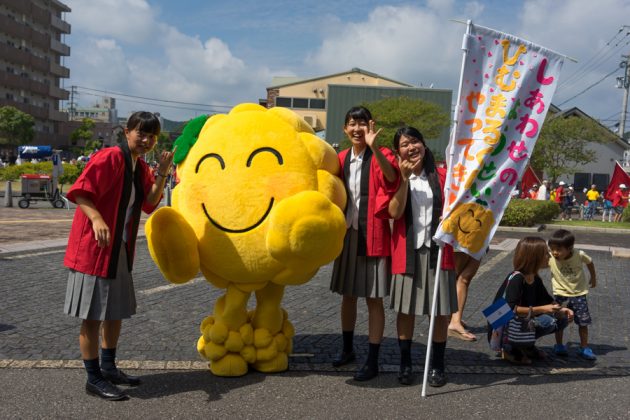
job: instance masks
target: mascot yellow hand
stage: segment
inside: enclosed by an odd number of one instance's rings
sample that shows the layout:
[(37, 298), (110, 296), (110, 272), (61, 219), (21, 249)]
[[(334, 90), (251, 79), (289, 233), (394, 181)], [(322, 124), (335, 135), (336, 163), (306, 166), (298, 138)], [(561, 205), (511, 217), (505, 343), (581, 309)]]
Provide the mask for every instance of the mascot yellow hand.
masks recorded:
[(184, 283), (193, 278), (199, 272), (199, 255), (197, 249), (197, 241), (194, 231), (182, 216), (175, 210), (169, 207), (163, 207), (156, 211), (147, 221), (145, 225), (146, 236), (149, 243), (150, 254), (167, 280), (176, 283)]
[[(247, 373), (249, 367), (264, 372), (279, 372), (287, 369), (294, 331), (281, 304), (285, 285), (303, 284), (314, 275), (319, 267), (333, 260), (341, 251), (345, 229), (344, 209), (346, 197), (342, 182), (338, 178), (340, 169), (338, 159), (332, 147), (314, 135), (313, 131), (298, 115), (287, 109), (277, 107), (268, 110), (256, 104), (241, 104), (232, 109), (229, 114), (198, 118), (189, 122), (176, 142), (175, 160), (179, 182), (173, 193), (173, 208), (157, 211), (147, 222), (148, 245), (152, 256), (167, 279), (177, 282), (189, 280), (200, 270), (208, 282), (227, 291), (216, 303), (212, 314), (203, 320), (197, 347), (199, 353), (210, 361), (210, 371), (219, 376), (238, 376)], [(253, 291), (256, 296), (256, 309), (247, 312), (247, 303)]]

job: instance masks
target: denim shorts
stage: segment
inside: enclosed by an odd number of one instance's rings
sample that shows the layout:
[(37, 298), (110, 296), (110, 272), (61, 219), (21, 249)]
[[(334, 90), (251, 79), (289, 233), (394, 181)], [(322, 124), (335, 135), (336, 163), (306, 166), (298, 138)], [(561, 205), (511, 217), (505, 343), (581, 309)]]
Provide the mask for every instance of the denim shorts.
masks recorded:
[(624, 207), (620, 205), (621, 206), (618, 206), (614, 207), (615, 212), (618, 214), (622, 214), (624, 210)]
[(567, 308), (571, 309), (574, 313), (574, 322), (579, 326), (585, 326), (590, 325), (592, 321), (588, 307), (587, 296), (585, 295), (573, 297), (570, 297), (554, 295), (554, 299), (561, 304), (568, 301)]

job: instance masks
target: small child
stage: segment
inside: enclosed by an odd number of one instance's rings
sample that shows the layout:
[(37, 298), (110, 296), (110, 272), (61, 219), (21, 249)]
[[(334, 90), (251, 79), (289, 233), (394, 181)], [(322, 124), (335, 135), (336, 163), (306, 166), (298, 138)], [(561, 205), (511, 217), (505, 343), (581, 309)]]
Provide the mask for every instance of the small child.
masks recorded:
[[(554, 299), (563, 306), (569, 307), (574, 313), (574, 321), (578, 326), (580, 341), (580, 347), (578, 354), (581, 358), (593, 361), (596, 357), (588, 346), (588, 326), (592, 322), (588, 307), (587, 299), (588, 289), (596, 287), (596, 277), (595, 268), (591, 258), (582, 251), (574, 251), (575, 238), (572, 233), (563, 229), (554, 231), (548, 242), (552, 257), (549, 263), (552, 276), (552, 283)], [(561, 356), (568, 356), (567, 346), (563, 345), (563, 331), (559, 330), (555, 334), (557, 343), (554, 347), (554, 354)], [(590, 274), (590, 280), (588, 283), (582, 266), (583, 262), (587, 267)]]
[(606, 222), (606, 219), (608, 215), (608, 222), (612, 222), (613, 221), (614, 213), (614, 208), (611, 201), (607, 199), (605, 199), (603, 204), (602, 221), (602, 222)]

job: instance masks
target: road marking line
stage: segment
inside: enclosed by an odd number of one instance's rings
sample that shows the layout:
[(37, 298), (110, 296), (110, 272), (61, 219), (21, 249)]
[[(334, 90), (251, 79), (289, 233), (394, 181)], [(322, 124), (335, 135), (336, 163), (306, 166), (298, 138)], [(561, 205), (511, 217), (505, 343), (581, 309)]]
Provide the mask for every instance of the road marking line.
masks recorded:
[(505, 258), (506, 258), (509, 253), (508, 251), (502, 251), (496, 255), (486, 262), (482, 263), (475, 276), (478, 276), (487, 272), (494, 268), (497, 264)]
[(184, 286), (194, 284), (199, 282), (202, 280), (206, 280), (202, 277), (197, 277), (185, 283), (177, 284), (173, 283), (139, 291), (138, 290), (138, 294), (145, 295), (150, 295), (162, 292), (167, 291), (176, 287)]
[(14, 260), (32, 257), (37, 256), (48, 255), (53, 254), (64, 253), (67, 251), (64, 249), (58, 249), (60, 250), (46, 251), (31, 253), (29, 253), (17, 255), (12, 256), (0, 257), (1, 258), (5, 260)]

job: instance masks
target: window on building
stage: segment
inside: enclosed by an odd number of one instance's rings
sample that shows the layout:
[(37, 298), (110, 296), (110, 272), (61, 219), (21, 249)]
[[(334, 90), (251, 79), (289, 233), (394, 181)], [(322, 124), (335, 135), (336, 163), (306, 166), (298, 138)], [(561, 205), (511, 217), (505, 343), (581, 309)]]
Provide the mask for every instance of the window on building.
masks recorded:
[(6, 99), (10, 100), (14, 100), (14, 95), (11, 93), (6, 93), (5, 95)]
[(29, 102), (29, 98), (25, 97), (23, 97), (23, 103), (28, 104), (29, 104), (30, 100)]
[(608, 186), (609, 182), (609, 175), (607, 174), (598, 174), (594, 173), (592, 177), (592, 183), (596, 185), (599, 192), (604, 191), (605, 191)]
[(309, 107), (309, 102), (308, 98), (293, 98), (293, 108), (299, 108), (308, 109)]
[(289, 108), (292, 107), (292, 102), (291, 98), (283, 97), (277, 97), (276, 100), (276, 106), (287, 107)]
[(591, 182), (591, 178), (590, 173), (575, 173), (574, 176), (574, 187), (576, 191), (581, 191), (585, 188), (590, 188)]
[(325, 99), (310, 99), (309, 102), (309, 108), (314, 109), (325, 109), (326, 103)]

